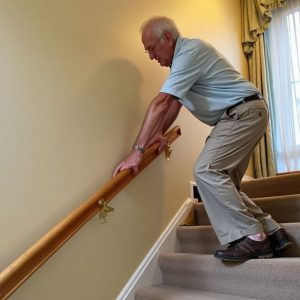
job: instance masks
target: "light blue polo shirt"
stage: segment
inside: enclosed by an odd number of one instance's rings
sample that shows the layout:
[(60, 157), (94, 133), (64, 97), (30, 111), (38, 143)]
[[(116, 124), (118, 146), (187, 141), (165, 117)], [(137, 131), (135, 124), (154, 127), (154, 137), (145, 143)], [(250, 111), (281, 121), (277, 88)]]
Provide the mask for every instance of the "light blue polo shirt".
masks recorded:
[(243, 98), (247, 97), (259, 92), (257, 88), (251, 83), (243, 78), (225, 58), (213, 47), (203, 40), (178, 37), (171, 66), (170, 73), (160, 91), (166, 93), (176, 96), (181, 103), (196, 117), (203, 122), (213, 127), (227, 108), (242, 101)]

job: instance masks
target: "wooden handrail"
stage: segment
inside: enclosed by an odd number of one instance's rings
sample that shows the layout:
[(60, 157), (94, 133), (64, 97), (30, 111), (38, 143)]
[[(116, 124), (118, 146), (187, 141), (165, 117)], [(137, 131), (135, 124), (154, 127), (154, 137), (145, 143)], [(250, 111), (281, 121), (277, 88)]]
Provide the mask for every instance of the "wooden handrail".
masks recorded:
[[(0, 273), (0, 300), (6, 299), (23, 283), (40, 267), (67, 241), (86, 223), (100, 210), (98, 201), (101, 200), (107, 203), (127, 185), (147, 166), (159, 155), (157, 151), (159, 144), (154, 144), (146, 150), (137, 174), (135, 175), (129, 170), (125, 170), (121, 172), (113, 178), (100, 190), (93, 196), (76, 209), (18, 258), (13, 263)], [(165, 135), (170, 144), (181, 135), (180, 127), (176, 126)]]

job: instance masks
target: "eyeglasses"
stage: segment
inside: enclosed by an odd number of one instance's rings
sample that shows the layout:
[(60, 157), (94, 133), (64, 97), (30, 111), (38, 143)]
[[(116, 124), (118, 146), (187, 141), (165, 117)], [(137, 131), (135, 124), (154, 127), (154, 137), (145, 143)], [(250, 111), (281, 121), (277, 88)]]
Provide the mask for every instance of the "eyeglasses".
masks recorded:
[(158, 43), (161, 39), (161, 36), (155, 43), (153, 46), (149, 47), (146, 49), (145, 48), (145, 53), (149, 54), (154, 53), (156, 47)]

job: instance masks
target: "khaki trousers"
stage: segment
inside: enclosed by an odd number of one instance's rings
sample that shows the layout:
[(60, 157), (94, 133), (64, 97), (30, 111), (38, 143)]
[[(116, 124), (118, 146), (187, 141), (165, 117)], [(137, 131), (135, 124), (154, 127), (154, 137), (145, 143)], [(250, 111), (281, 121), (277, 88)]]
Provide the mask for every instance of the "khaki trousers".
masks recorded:
[(199, 192), (212, 225), (221, 244), (223, 245), (248, 235), (252, 235), (261, 232), (267, 233), (281, 226), (272, 219), (270, 215), (265, 213), (257, 206), (253, 202), (246, 194), (240, 191), (241, 181), (246, 170), (252, 153), (255, 147), (265, 132), (268, 122), (268, 110), (264, 100), (254, 100), (236, 106), (224, 112), (221, 118), (209, 135), (203, 150), (195, 164), (194, 171), (194, 175)]

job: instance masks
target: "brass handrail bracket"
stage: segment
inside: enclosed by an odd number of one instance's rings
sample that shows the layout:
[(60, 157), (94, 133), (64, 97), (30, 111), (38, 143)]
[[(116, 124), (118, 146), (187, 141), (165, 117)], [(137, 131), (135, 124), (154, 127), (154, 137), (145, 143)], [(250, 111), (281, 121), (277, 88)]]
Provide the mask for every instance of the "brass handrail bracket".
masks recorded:
[(108, 213), (114, 211), (114, 208), (111, 207), (107, 205), (106, 201), (105, 201), (101, 199), (98, 202), (99, 208), (100, 206), (99, 215), (99, 220), (101, 224), (105, 224), (107, 222), (106, 218)]
[(172, 148), (170, 144), (171, 143), (167, 143), (166, 147), (165, 148), (165, 157), (167, 161), (169, 161), (172, 153)]

